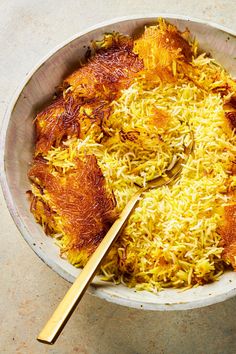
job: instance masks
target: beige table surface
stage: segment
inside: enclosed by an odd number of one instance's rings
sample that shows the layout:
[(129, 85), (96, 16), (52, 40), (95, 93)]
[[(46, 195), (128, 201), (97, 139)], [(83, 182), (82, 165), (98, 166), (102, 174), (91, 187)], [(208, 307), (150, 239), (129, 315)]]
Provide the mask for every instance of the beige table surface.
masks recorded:
[[(181, 354), (196, 353), (236, 353), (236, 298), (203, 309), (180, 312), (147, 312), (123, 307), (86, 295), (61, 336), (53, 347), (38, 343), (35, 338), (51, 312), (68, 288), (69, 284), (52, 271), (33, 253), (16, 228), (7, 210), (4, 199), (1, 194), (0, 205), (1, 236), (0, 246), (0, 353), (35, 354), (41, 353), (122, 354), (159, 353)], [(200, 0), (196, 1), (184, 0), (164, 0), (160, 1), (128, 0), (99, 1), (95, 0), (79, 1), (67, 0), (50, 0), (46, 1), (28, 0), (0, 0), (0, 117), (2, 118), (8, 102), (14, 91), (27, 73), (48, 51), (65, 39), (86, 27), (111, 18), (132, 14), (153, 13), (157, 12), (183, 14), (214, 21), (236, 30), (236, 0), (227, 1), (219, 0)]]

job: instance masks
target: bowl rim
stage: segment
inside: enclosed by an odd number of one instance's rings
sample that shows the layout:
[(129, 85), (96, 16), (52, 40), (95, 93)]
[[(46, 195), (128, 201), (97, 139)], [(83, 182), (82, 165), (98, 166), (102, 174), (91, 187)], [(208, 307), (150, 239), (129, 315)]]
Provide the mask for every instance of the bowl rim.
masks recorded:
[[(49, 59), (60, 50), (76, 39), (95, 30), (97, 30), (103, 27), (131, 20), (166, 18), (176, 20), (183, 20), (209, 26), (231, 35), (236, 38), (236, 32), (224, 26), (211, 21), (204, 20), (190, 16), (176, 14), (160, 13), (143, 13), (145, 14), (132, 15), (117, 17), (97, 23), (96, 25), (90, 26), (80, 31), (58, 44), (39, 60), (24, 78), (13, 93), (12, 97), (9, 101), (2, 120), (0, 134), (0, 181), (3, 194), (7, 207), (14, 222), (23, 237), (32, 249), (42, 261), (59, 275), (67, 281), (72, 282), (72, 278), (59, 266), (55, 264), (53, 260), (50, 260), (44, 251), (36, 247), (32, 247), (33, 241), (31, 236), (24, 224), (24, 222), (19, 216), (15, 208), (10, 188), (7, 181), (5, 170), (5, 145), (9, 121), (12, 113), (22, 91), (36, 71)], [(172, 304), (153, 302), (146, 303), (141, 301), (120, 297), (113, 294), (105, 293), (98, 287), (91, 284), (87, 291), (92, 295), (97, 296), (109, 302), (129, 307), (150, 310), (159, 310), (163, 311), (174, 310), (184, 310), (198, 308), (221, 302), (236, 296), (236, 288), (224, 293), (213, 296), (206, 299), (202, 299), (189, 302), (178, 302)]]

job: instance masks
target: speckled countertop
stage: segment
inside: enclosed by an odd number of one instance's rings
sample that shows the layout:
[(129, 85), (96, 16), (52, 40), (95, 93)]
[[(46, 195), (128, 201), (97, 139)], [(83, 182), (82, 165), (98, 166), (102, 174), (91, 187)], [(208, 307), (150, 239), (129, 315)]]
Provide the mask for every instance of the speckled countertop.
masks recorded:
[[(85, 354), (135, 354), (150, 353), (179, 354), (197, 353), (227, 354), (236, 352), (236, 324), (234, 311), (236, 307), (236, 298), (205, 308), (180, 312), (153, 312), (129, 309), (86, 295), (55, 345), (49, 346), (38, 343), (35, 338), (48, 317), (70, 285), (52, 271), (33, 253), (16, 228), (7, 210), (4, 199), (1, 194), (0, 203), (1, 236), (0, 261), (0, 353), (33, 354), (45, 353), (58, 354), (76, 353)], [(0, 117), (2, 118), (8, 102), (17, 87), (30, 69), (50, 50), (62, 41), (86, 27), (108, 19), (131, 14), (154, 13), (174, 13), (192, 16), (213, 21), (236, 30), (236, 0), (225, 1), (197, 0), (170, 0), (166, 1), (124, 0), (103, 1), (91, 0), (52, 0), (48, 1), (28, 0), (0, 0)]]

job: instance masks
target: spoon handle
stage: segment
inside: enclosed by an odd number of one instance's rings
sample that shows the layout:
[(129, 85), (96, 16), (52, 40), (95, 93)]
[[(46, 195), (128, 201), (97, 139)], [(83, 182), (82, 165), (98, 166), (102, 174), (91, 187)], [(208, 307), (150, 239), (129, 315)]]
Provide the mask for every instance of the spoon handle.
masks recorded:
[(37, 339), (41, 342), (49, 344), (53, 344), (66, 324), (78, 304), (82, 298), (87, 288), (91, 282), (103, 260), (118, 237), (121, 230), (124, 226), (141, 195), (143, 191), (141, 188), (130, 200), (125, 207), (118, 218), (113, 224), (96, 250), (91, 256), (89, 260), (58, 306), (53, 314), (41, 331)]

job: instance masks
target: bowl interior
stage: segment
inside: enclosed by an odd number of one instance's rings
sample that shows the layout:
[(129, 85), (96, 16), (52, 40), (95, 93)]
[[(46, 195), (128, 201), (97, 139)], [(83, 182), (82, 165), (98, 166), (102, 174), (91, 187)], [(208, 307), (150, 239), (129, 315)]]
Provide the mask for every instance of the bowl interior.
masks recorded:
[[(145, 24), (150, 24), (156, 21), (157, 17), (133, 18), (110, 22), (82, 33), (65, 43), (54, 51), (37, 66), (18, 91), (8, 109), (3, 124), (1, 136), (2, 168), (1, 175), (2, 185), (7, 204), (13, 218), (23, 236), (38, 256), (54, 270), (71, 283), (80, 271), (59, 257), (59, 250), (50, 237), (46, 237), (41, 228), (35, 221), (29, 210), (29, 203), (26, 196), (26, 191), (30, 189), (27, 173), (32, 156), (34, 137), (33, 120), (37, 111), (51, 100), (57, 86), (62, 80), (67, 75), (78, 65), (79, 59), (84, 57), (87, 47), (92, 40), (101, 38), (105, 32), (118, 31), (122, 33), (131, 35), (142, 29)], [(228, 271), (217, 282), (188, 290), (184, 292), (174, 289), (168, 289), (154, 295), (148, 292), (137, 292), (122, 285), (116, 286), (110, 283), (102, 282), (97, 277), (89, 289), (91, 293), (112, 302), (132, 307), (157, 310), (185, 309), (203, 306), (224, 300), (236, 294), (236, 273)], [(188, 28), (193, 36), (197, 38), (201, 49), (214, 57), (236, 78), (235, 56), (236, 50), (236, 37), (223, 29), (207, 24), (185, 18), (166, 17), (162, 16), (182, 30)]]

